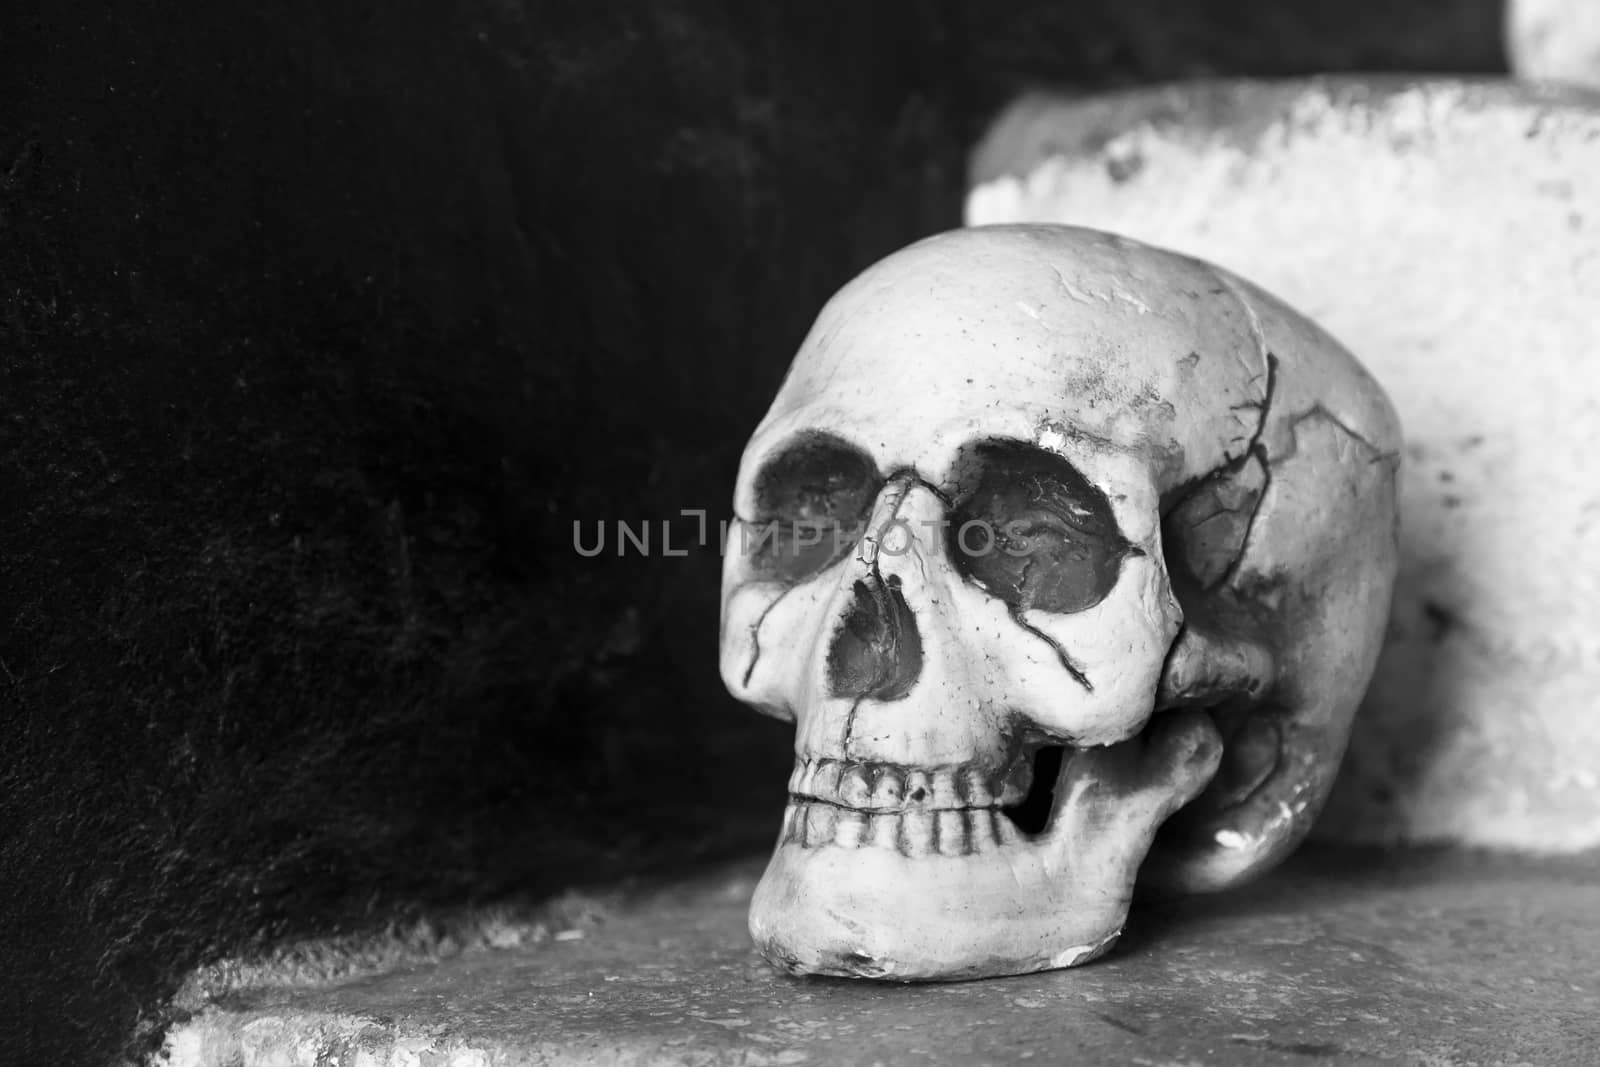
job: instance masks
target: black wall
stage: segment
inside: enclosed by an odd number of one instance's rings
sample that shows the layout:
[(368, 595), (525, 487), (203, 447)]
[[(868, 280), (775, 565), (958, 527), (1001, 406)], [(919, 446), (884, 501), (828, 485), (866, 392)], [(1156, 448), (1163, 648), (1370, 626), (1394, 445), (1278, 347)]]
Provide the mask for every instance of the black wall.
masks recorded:
[(1094, 87), (1219, 72), (1281, 74), (1328, 68), (1491, 70), (1501, 65), (1495, 0), (1024, 2), (881, 0), (871, 3), (312, 2), (67, 4), (12, 0), (0, 12), (0, 1063), (96, 1063), (115, 1055), (188, 966), (285, 937), (365, 928), (424, 907), (548, 891), (767, 846), (787, 773), (787, 730), (733, 706), (715, 677), (717, 557), (581, 559), (572, 549), (572, 524), (725, 512), (738, 453), (816, 309), (853, 272), (907, 240), (957, 223), (966, 147), (1014, 89), (1041, 83)]

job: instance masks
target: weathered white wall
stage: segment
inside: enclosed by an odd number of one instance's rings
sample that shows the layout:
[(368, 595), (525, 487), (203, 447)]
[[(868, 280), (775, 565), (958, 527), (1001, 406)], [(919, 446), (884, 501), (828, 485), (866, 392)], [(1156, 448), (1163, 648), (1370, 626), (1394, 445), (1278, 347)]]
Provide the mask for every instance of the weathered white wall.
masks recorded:
[(1508, 57), (1514, 72), (1523, 79), (1557, 82), (1600, 90), (1600, 3), (1595, 0), (1507, 0), (1505, 28)]
[(1405, 422), (1403, 570), (1386, 649), (1337, 791), (1318, 832), (1345, 840), (1440, 840), (1558, 850), (1600, 845), (1600, 107), (1505, 84), (1302, 83), (1193, 86), (1078, 101), (1026, 98), (1001, 117), (975, 153), (968, 222), (1059, 221), (1099, 227), (1215, 260), (1279, 293), (1336, 333), (1385, 383)]

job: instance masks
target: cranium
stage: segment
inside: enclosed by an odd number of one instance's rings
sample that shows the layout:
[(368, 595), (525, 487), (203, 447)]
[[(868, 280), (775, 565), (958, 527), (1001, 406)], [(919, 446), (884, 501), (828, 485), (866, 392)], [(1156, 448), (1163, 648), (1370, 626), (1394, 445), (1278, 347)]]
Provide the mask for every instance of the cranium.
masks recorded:
[(1327, 792), (1379, 647), (1395, 570), (1397, 421), (1377, 385), (1330, 336), (1271, 296), (1218, 268), (1104, 233), (1055, 225), (964, 229), (927, 239), (881, 261), (845, 287), (823, 310), (743, 456), (724, 571), (721, 673), (736, 698), (796, 725), (796, 762), (779, 842), (752, 904), (750, 927), (761, 952), (792, 972), (918, 980), (1015, 973), (1084, 963), (1111, 947), (1125, 920), (1137, 876), (1177, 891), (1226, 888), (1272, 865), (1300, 841)]

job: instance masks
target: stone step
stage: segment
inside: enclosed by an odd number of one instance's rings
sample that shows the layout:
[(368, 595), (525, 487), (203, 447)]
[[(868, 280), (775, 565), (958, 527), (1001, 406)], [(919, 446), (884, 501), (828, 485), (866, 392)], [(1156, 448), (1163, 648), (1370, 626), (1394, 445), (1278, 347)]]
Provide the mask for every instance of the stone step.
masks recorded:
[(441, 962), (406, 965), (329, 982), (287, 980), (257, 969), (248, 983), (218, 989), (170, 1032), (157, 1062), (172, 1067), (499, 1067), (574, 1064), (761, 1065), (765, 1064), (1040, 1063), (1213, 1064), (1400, 1063), (1439, 1066), (1495, 1063), (1594, 1064), (1600, 1044), (1600, 854), (1539, 861), (1450, 851), (1379, 852), (1323, 849), (1306, 853), (1253, 887), (1229, 894), (1140, 907), (1116, 952), (1081, 969), (970, 983), (912, 986), (785, 977), (754, 956), (745, 929), (745, 912), (759, 867), (745, 864), (619, 900), (568, 900), (556, 928), (540, 926)]

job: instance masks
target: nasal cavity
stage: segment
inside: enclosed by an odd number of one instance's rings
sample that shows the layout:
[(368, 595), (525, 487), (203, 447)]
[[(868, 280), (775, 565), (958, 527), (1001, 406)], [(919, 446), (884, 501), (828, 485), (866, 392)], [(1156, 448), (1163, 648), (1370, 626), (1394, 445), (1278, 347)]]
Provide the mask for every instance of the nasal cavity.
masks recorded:
[(886, 583), (874, 576), (854, 582), (852, 601), (833, 640), (826, 663), (833, 697), (849, 699), (868, 698), (886, 702), (901, 699), (909, 694), (922, 670), (923, 650), (914, 615), (901, 592), (899, 577), (890, 575)]

